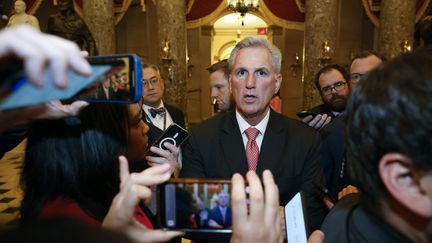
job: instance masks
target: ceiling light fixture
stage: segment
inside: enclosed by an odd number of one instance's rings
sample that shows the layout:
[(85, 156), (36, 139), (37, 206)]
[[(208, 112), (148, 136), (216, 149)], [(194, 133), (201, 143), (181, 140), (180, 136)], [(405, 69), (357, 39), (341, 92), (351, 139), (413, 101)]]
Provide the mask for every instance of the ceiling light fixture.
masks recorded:
[(259, 7), (258, 0), (227, 0), (227, 10), (240, 13), (240, 15), (242, 19), (242, 26), (244, 26), (244, 18), (247, 12), (255, 12), (257, 11)]

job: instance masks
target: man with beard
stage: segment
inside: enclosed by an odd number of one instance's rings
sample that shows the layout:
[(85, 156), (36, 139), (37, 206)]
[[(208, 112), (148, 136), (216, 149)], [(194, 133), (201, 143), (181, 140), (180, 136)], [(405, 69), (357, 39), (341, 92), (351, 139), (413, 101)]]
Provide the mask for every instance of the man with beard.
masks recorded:
[(320, 129), (326, 125), (335, 117), (341, 114), (345, 109), (346, 104), (350, 91), (349, 75), (344, 68), (336, 64), (332, 64), (324, 67), (317, 72), (315, 80), (315, 84), (320, 93), (323, 103), (309, 110), (311, 113), (319, 114), (314, 117), (310, 115), (304, 118), (302, 121), (315, 129)]
[[(326, 179), (326, 186), (334, 202), (345, 194), (357, 191), (357, 189), (351, 185), (352, 182), (348, 175), (347, 170), (345, 144), (345, 138), (346, 116), (344, 113), (343, 115), (336, 117), (331, 123), (320, 130), (323, 140), (321, 150), (321, 161)], [(384, 61), (386, 61), (385, 57), (373, 51), (361, 51), (354, 56), (350, 68), (350, 83), (352, 89), (362, 80), (365, 75), (378, 66)], [(347, 188), (344, 193), (339, 193), (343, 188)]]

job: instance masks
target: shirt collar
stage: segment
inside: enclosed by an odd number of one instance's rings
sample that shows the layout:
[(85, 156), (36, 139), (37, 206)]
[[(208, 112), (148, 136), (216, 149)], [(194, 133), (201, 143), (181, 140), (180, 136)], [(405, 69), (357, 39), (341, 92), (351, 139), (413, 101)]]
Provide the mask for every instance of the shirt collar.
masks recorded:
[(270, 109), (268, 109), (267, 113), (263, 119), (255, 126), (251, 126), (241, 115), (236, 108), (236, 117), (240, 130), (241, 134), (243, 134), (246, 129), (250, 127), (253, 127), (257, 128), (260, 132), (260, 134), (264, 135), (269, 119), (270, 113)]

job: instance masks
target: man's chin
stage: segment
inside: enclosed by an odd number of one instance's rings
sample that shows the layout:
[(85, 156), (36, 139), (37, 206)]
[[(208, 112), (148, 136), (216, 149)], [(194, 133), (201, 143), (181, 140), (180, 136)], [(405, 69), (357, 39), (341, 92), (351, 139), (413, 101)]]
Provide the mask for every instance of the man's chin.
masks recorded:
[(337, 99), (333, 101), (330, 105), (330, 106), (333, 111), (340, 112), (344, 111), (346, 107), (347, 102), (345, 101), (347, 100), (341, 99)]

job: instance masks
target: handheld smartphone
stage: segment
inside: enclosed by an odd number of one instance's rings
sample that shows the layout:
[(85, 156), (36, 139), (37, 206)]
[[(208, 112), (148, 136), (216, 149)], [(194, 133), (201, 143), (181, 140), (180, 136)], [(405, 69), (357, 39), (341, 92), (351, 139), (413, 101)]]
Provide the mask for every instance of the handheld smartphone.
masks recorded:
[[(46, 69), (44, 75), (46, 80), (45, 84), (42, 88), (36, 87), (29, 82), (23, 70), (23, 61), (16, 58), (9, 58), (3, 59), (0, 63), (6, 64), (0, 68), (0, 80), (2, 80), (0, 87), (0, 111), (10, 109), (42, 104), (52, 100), (67, 100), (82, 99), (91, 102), (110, 102), (133, 103), (137, 102), (141, 98), (142, 86), (142, 71), (141, 62), (138, 56), (134, 54), (121, 54), (123, 55), (91, 57), (89, 59), (92, 69), (92, 74), (89, 76), (83, 76), (71, 70), (67, 72), (69, 84), (67, 88), (63, 89), (59, 89), (53, 85), (53, 76), (51, 66)], [(121, 81), (113, 81), (117, 87), (117, 92), (109, 99), (96, 94), (103, 89), (98, 89), (109, 73), (120, 77)]]
[(140, 58), (135, 54), (117, 54), (119, 55), (103, 56), (95, 56), (87, 58), (92, 67), (110, 66), (110, 68), (107, 72), (100, 76), (97, 81), (92, 84), (91, 86), (84, 89), (75, 96), (75, 98), (92, 102), (102, 102), (125, 103), (136, 103), (141, 99), (142, 87), (142, 66)]
[[(232, 233), (231, 227), (232, 225), (232, 216), (230, 202), (231, 184), (231, 180), (215, 179), (181, 178), (174, 178), (164, 184), (158, 186), (157, 194), (158, 196), (158, 216), (161, 227), (168, 230), (180, 230), (190, 234), (197, 233), (210, 233), (227, 234)], [(222, 217), (222, 211), (224, 214)]]
[(289, 242), (303, 243), (307, 243), (308, 231), (307, 222), (307, 215), (305, 201), (303, 192), (298, 192), (287, 204), (284, 208), (285, 216), (285, 221), (287, 240)]
[(155, 146), (159, 148), (167, 150), (167, 149), (163, 144), (166, 142), (170, 143), (178, 147), (185, 141), (188, 136), (188, 132), (183, 128), (177, 124), (175, 123), (174, 123), (169, 126), (155, 142), (150, 146), (149, 147), (146, 152), (146, 156), (158, 156), (149, 150), (151, 146)]
[(308, 116), (312, 116), (313, 118), (317, 115), (319, 114), (313, 112), (307, 111), (302, 111), (295, 114), (297, 115), (297, 116), (302, 119)]

